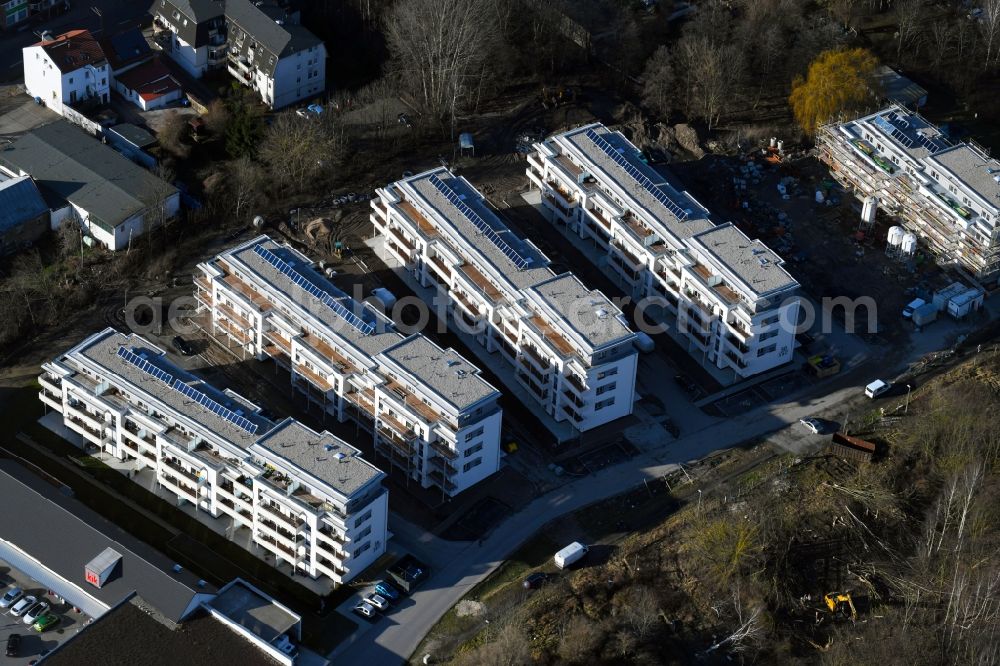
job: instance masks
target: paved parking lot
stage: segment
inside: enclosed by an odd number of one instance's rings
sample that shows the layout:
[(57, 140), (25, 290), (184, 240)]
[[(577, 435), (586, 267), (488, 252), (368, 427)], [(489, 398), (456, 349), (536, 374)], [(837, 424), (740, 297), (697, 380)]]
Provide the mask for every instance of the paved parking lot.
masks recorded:
[(12, 568), (6, 562), (0, 561), (0, 582), (4, 586), (0, 594), (5, 593), (14, 584), (40, 600), (46, 601), (52, 605), (52, 609), (60, 618), (59, 624), (54, 628), (42, 634), (35, 632), (32, 627), (24, 624), (21, 618), (13, 615), (9, 608), (0, 611), (0, 649), (5, 649), (10, 634), (18, 634), (22, 637), (17, 657), (0, 657), (3, 664), (27, 665), (38, 659), (44, 652), (50, 651), (73, 636), (91, 619), (84, 614), (75, 611), (56, 597), (48, 595), (48, 590), (38, 584), (20, 571)]

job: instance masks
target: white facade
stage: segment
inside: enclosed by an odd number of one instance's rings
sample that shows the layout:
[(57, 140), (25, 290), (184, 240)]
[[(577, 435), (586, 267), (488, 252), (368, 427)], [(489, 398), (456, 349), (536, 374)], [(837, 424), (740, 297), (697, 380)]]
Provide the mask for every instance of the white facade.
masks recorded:
[[(440, 348), (422, 335), (402, 336), (390, 320), (347, 296), (312, 268), (312, 263), (302, 254), (262, 235), (198, 266), (202, 274), (195, 281), (200, 308), (209, 313), (213, 332), (225, 334), (258, 359), (270, 358), (289, 372), (293, 389), (305, 395), (312, 405), (340, 421), (353, 420), (372, 434), (375, 451), (424, 488), (437, 487), (445, 496), (455, 495), (499, 470), (501, 410), (498, 404), (499, 392), (480, 377), (478, 369), (452, 350)], [(355, 314), (356, 327), (334, 310), (334, 304)], [(280, 261), (286, 272), (279, 270), (270, 258)]]
[[(548, 266), (548, 260), (536, 247), (512, 234), (471, 184), (441, 168), (410, 177), (378, 190), (372, 205), (371, 219), (376, 233), (384, 237), (386, 249), (425, 287), (434, 286), (447, 296), (447, 308), (452, 324), (473, 334), (488, 353), (495, 353), (515, 368), (515, 376), (551, 417), (583, 432), (632, 413), (635, 398), (636, 357), (635, 334), (629, 329), (620, 310), (601, 292), (587, 289), (570, 272), (557, 276)], [(489, 227), (492, 243), (475, 224)]]
[[(56, 360), (42, 365), (40, 401), (63, 415), (63, 425), (81, 435), (86, 443), (122, 460), (134, 462), (136, 472), (147, 469), (155, 472), (157, 484), (175, 495), (179, 504), (191, 504), (215, 518), (231, 521), (233, 529), (244, 528), (252, 531), (252, 543), (301, 573), (313, 578), (328, 577), (338, 584), (348, 581), (384, 553), (387, 536), (387, 493), (381, 484), (384, 474), (361, 458), (357, 450), (329, 433), (318, 433), (289, 418), (277, 424), (260, 416), (258, 408), (233, 392), (219, 392), (169, 362), (161, 351), (135, 335), (127, 337), (109, 328), (87, 339)], [(120, 348), (140, 356), (149, 364), (145, 369), (120, 356)], [(205, 397), (202, 402), (176, 389), (178, 385), (192, 389)], [(235, 415), (234, 420), (222, 415), (222, 408)]]
[(324, 44), (320, 43), (307, 49), (289, 54), (276, 60), (272, 74), (259, 67), (255, 66), (235, 48), (230, 53), (227, 69), (236, 79), (253, 89), (270, 108), (274, 109), (286, 107), (299, 101), (317, 97), (325, 92), (325, 73), (326, 51)]
[(620, 134), (595, 123), (553, 136), (538, 144), (528, 158), (527, 174), (532, 186), (541, 190), (543, 211), (550, 220), (606, 252), (605, 269), (630, 297), (643, 304), (647, 319), (676, 327), (694, 357), (745, 378), (792, 361), (799, 308), (798, 283), (782, 268), (783, 260), (758, 240), (753, 241), (731, 224), (716, 225), (709, 220), (708, 211), (687, 192), (678, 192), (660, 174), (641, 163), (638, 149)]
[(109, 96), (111, 75), (109, 66), (106, 60), (69, 67), (63, 62), (58, 64), (46, 50), (46, 45), (54, 42), (43, 42), (23, 49), (23, 71), (26, 90), (29, 95), (41, 99), (48, 108), (62, 116), (64, 105), (72, 105), (92, 99), (107, 103)]
[(184, 16), (171, 5), (161, 0), (154, 4), (152, 13), (154, 17), (154, 31), (158, 36), (157, 42), (163, 48), (163, 52), (195, 78), (201, 78), (207, 71), (220, 68), (225, 64), (227, 50), (224, 27), (221, 17), (210, 20), (202, 30), (204, 43), (198, 44), (187, 41), (180, 36), (181, 31), (197, 39), (199, 32), (195, 27), (196, 21), (194, 17)]
[(908, 230), (918, 235), (937, 255), (939, 263), (955, 265), (970, 272), (976, 280), (995, 281), (1000, 270), (1000, 162), (972, 142), (952, 144), (939, 130), (922, 117), (899, 106), (891, 106), (878, 112), (844, 123), (836, 123), (820, 128), (817, 137), (820, 158), (830, 166), (832, 175), (860, 198), (877, 197), (879, 206)]
[[(71, 209), (75, 217), (86, 230), (97, 241), (111, 251), (116, 251), (128, 248), (130, 242), (136, 240), (146, 232), (145, 223), (145, 211), (141, 211), (112, 228), (93, 219), (88, 211), (71, 203)], [(180, 193), (175, 191), (166, 198), (163, 204), (164, 208), (163, 220), (176, 216), (180, 209)], [(156, 218), (161, 219), (158, 212)]]

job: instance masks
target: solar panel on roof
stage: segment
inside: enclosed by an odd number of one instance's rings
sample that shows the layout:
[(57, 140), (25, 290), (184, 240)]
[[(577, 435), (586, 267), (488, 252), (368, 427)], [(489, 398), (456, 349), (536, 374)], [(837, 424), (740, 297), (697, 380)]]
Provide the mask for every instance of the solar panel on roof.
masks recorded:
[(229, 421), (241, 429), (252, 435), (256, 434), (258, 430), (258, 425), (253, 423), (244, 417), (229, 409), (214, 400), (202, 392), (197, 390), (177, 378), (173, 383), (172, 387), (177, 391), (187, 397), (202, 405), (214, 413)]
[(604, 152), (617, 164), (621, 167), (662, 205), (679, 220), (685, 220), (688, 216), (687, 211), (669, 197), (663, 189), (657, 186), (633, 164), (628, 160), (611, 144), (591, 128), (584, 135)]
[(530, 260), (524, 257), (500, 237), (498, 233), (460, 198), (458, 194), (435, 175), (431, 175), (429, 180), (435, 187), (442, 194), (485, 236), (512, 261), (520, 271), (530, 266)]
[(349, 324), (365, 335), (372, 335), (375, 331), (375, 326), (359, 317), (333, 298), (329, 293), (313, 284), (301, 274), (290, 264), (282, 259), (273, 252), (258, 244), (253, 247), (255, 253), (270, 264), (280, 272), (290, 278), (292, 282), (316, 298)]
[(159, 368), (130, 350), (123, 346), (118, 349), (117, 355), (147, 374), (169, 385), (173, 379), (172, 375)]

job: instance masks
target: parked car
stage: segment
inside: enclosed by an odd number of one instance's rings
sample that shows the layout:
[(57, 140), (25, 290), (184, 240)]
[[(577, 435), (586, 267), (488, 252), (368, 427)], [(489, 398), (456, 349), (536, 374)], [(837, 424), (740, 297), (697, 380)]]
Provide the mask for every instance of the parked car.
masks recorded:
[(56, 626), (60, 621), (59, 616), (49, 613), (45, 613), (38, 618), (32, 626), (36, 632), (44, 632)]
[(50, 604), (44, 601), (40, 601), (32, 606), (29, 610), (24, 613), (23, 623), (27, 625), (32, 625), (39, 617), (50, 609)]
[(820, 434), (823, 428), (822, 422), (815, 418), (805, 418), (798, 421), (814, 434)]
[(6, 657), (14, 657), (18, 656), (21, 638), (19, 634), (9, 634), (6, 644)]
[(311, 104), (307, 107), (307, 111), (312, 114), (318, 116), (322, 114), (324, 110), (323, 106), (319, 104), (313, 103), (315, 104)]
[(548, 574), (541, 572), (536, 572), (527, 576), (523, 582), (523, 587), (526, 589), (538, 589), (548, 581)]
[(866, 386), (865, 391), (866, 396), (873, 399), (885, 393), (891, 388), (891, 384), (879, 379), (877, 379)]
[(400, 592), (397, 590), (390, 584), (384, 581), (379, 581), (375, 587), (375, 593), (383, 597), (392, 601), (397, 601), (400, 597)]
[(364, 601), (374, 607), (381, 612), (386, 612), (389, 608), (389, 603), (387, 599), (376, 593), (368, 596)]
[(172, 340), (172, 345), (176, 351), (186, 356), (191, 356), (196, 352), (190, 343), (180, 336), (175, 336)]
[(22, 598), (11, 607), (10, 612), (13, 615), (19, 617), (37, 603), (37, 598), (31, 594)]
[(366, 619), (372, 620), (377, 617), (377, 610), (369, 603), (365, 601), (355, 606), (353, 610), (355, 613)]
[(684, 391), (690, 395), (693, 395), (697, 393), (699, 389), (697, 385), (690, 378), (683, 374), (676, 374), (674, 380)]
[(7, 608), (12, 604), (19, 600), (24, 594), (24, 592), (20, 587), (14, 586), (7, 591), (0, 600), (0, 608)]

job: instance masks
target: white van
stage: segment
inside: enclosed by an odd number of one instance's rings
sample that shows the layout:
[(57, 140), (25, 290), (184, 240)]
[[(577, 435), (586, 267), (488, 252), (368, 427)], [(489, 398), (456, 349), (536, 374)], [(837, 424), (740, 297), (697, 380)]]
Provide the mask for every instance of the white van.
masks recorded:
[(554, 563), (559, 569), (563, 569), (580, 560), (590, 550), (587, 546), (579, 542), (574, 542), (557, 552), (554, 557)]
[(884, 393), (890, 389), (891, 384), (878, 379), (866, 386), (865, 391), (866, 396), (873, 399)]

